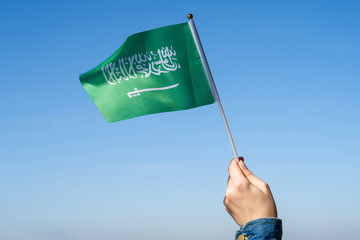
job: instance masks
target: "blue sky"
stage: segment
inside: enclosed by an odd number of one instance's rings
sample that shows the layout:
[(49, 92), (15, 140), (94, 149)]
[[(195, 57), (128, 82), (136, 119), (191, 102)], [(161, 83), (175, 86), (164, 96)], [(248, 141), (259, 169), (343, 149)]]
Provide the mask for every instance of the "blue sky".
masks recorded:
[(219, 112), (215, 104), (190, 110), (146, 116), (110, 124), (106, 123), (78, 81), (79, 75), (97, 65), (117, 50), (129, 35), (154, 28), (187, 21), (186, 16), (189, 11), (193, 14), (234, 138), (239, 154), (245, 157), (248, 167), (257, 175), (270, 184), (284, 225), (284, 239), (338, 239), (359, 240), (360, 203), (360, 150), (359, 146), (360, 60), (359, 1), (176, 1), (14, 1), (0, 2), (0, 72), (1, 76), (0, 99), (1, 104), (0, 137), (0, 240), (76, 240), (123, 239), (134, 240), (191, 239), (233, 239), (237, 226), (225, 211), (222, 202), (226, 187), (228, 164), (233, 156)]

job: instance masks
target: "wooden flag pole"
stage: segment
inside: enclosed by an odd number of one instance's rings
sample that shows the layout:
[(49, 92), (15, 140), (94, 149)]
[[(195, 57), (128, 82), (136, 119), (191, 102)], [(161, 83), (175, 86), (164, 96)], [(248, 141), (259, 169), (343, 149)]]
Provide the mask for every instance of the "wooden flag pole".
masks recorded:
[(236, 161), (239, 162), (238, 156), (237, 153), (233, 139), (229, 127), (223, 108), (221, 103), (217, 89), (208, 64), (203, 48), (193, 19), (193, 15), (192, 14), (188, 14), (187, 16), (189, 20), (189, 24), (193, 35), (195, 40), (196, 45), (200, 55), (205, 71), (213, 96), (217, 103), (224, 123), (230, 142), (234, 155)]

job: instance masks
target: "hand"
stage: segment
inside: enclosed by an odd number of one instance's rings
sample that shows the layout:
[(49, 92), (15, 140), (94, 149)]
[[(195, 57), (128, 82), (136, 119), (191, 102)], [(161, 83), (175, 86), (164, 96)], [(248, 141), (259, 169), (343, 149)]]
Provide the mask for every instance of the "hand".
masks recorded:
[(269, 217), (273, 217), (277, 218), (277, 209), (270, 189), (267, 183), (264, 182), (255, 176), (245, 165), (242, 157), (239, 157), (239, 164), (233, 159), (230, 164), (229, 169), (229, 175), (225, 198), (224, 199), (224, 203), (226, 210), (233, 218), (238, 225), (243, 226), (248, 222), (260, 218)]

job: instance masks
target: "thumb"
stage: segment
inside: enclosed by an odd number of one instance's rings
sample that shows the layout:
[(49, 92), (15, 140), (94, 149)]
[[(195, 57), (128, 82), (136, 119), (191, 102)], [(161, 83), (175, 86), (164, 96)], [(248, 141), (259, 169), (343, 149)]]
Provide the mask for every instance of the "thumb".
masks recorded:
[(264, 192), (266, 191), (266, 188), (267, 184), (263, 181), (257, 177), (248, 169), (243, 160), (238, 162), (240, 163), (239, 164), (240, 168), (244, 174), (251, 184), (255, 185), (258, 188)]

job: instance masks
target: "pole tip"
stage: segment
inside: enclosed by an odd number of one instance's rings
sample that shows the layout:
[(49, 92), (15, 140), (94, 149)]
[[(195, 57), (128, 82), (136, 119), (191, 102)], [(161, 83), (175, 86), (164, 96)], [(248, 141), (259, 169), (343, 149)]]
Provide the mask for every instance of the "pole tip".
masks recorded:
[(193, 15), (192, 14), (188, 14), (187, 17), (189, 20), (193, 19)]

